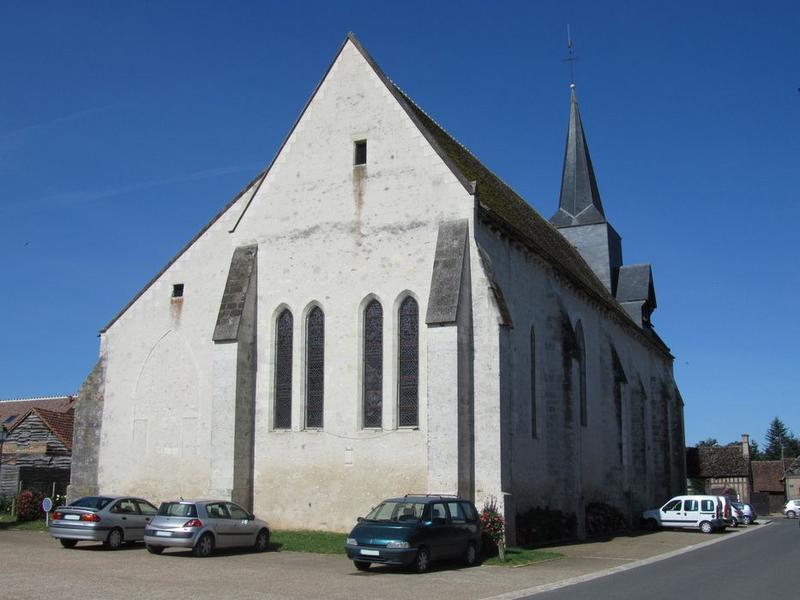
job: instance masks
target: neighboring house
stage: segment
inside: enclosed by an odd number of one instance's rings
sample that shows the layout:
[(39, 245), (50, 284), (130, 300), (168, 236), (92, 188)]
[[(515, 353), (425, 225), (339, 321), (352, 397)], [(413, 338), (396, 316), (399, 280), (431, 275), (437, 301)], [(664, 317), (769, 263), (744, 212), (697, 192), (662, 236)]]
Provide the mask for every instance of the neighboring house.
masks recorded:
[(787, 471), (792, 465), (795, 459), (783, 459), (785, 460), (752, 461), (753, 483), (754, 494), (763, 514), (780, 513), (787, 499), (795, 499), (787, 494), (787, 482), (785, 478)]
[(575, 516), (581, 536), (586, 504), (605, 501), (631, 516), (685, 489), (683, 403), (673, 378), (673, 356), (650, 324), (656, 301), (650, 265), (622, 265), (621, 238), (606, 220), (573, 89), (559, 209), (549, 223), (388, 79), (353, 36), (348, 36), (272, 163), (238, 194), (100, 333), (100, 359), (82, 389), (77, 407), (71, 495), (101, 492), (136, 493), (157, 501), (176, 497), (211, 496), (232, 498), (266, 516), (275, 527), (345, 530), (381, 498), (411, 492), (457, 493), (479, 504), (495, 498), (513, 536), (515, 515), (536, 506), (557, 508)]
[(687, 476), (690, 482), (690, 488), (697, 493), (704, 494), (735, 496), (740, 501), (750, 503), (752, 491), (752, 480), (749, 435), (745, 434), (742, 438), (741, 443), (724, 446), (703, 446), (687, 448), (686, 454), (687, 468)]
[(69, 481), (72, 443), (75, 396), (65, 397), (40, 398), (6, 401), (0, 401), (0, 420), (7, 423), (8, 436), (2, 448), (2, 464), (0, 468), (0, 496), (12, 496), (22, 489), (35, 489), (50, 494), (54, 491), (64, 494)]
[(800, 499), (800, 456), (790, 461), (790, 463), (785, 469), (783, 478), (785, 486), (786, 496), (786, 500)]

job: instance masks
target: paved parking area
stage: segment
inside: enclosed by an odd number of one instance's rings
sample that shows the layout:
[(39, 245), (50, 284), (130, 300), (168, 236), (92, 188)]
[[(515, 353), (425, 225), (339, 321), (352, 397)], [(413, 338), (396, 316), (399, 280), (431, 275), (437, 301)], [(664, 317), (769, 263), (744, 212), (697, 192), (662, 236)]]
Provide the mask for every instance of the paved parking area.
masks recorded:
[(474, 599), (514, 596), (516, 591), (549, 585), (633, 564), (637, 561), (744, 534), (746, 529), (709, 536), (692, 532), (668, 531), (551, 548), (564, 554), (564, 558), (517, 568), (482, 566), (464, 569), (456, 565), (443, 565), (426, 574), (420, 575), (378, 567), (364, 573), (358, 572), (345, 557), (286, 552), (251, 553), (247, 552), (229, 552), (202, 559), (193, 558), (190, 553), (171, 550), (160, 556), (150, 555), (141, 544), (114, 552), (105, 551), (98, 545), (80, 544), (73, 550), (63, 549), (58, 542), (42, 532), (0, 531), (0, 583), (4, 596), (18, 600), (50, 597), (62, 599), (101, 600), (140, 598), (177, 600), (182, 598), (277, 599), (340, 599), (367, 598), (393, 600), (406, 599), (411, 596)]

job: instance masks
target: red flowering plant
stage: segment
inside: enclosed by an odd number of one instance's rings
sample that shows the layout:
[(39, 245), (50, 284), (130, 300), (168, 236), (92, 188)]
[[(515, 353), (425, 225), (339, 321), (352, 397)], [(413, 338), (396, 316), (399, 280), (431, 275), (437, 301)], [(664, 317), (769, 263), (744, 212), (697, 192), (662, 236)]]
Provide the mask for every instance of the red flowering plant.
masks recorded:
[(497, 548), (501, 560), (505, 559), (505, 546), (504, 541), (505, 535), (505, 529), (504, 518), (499, 512), (495, 498), (493, 497), (484, 503), (480, 516), (483, 536), (489, 545)]

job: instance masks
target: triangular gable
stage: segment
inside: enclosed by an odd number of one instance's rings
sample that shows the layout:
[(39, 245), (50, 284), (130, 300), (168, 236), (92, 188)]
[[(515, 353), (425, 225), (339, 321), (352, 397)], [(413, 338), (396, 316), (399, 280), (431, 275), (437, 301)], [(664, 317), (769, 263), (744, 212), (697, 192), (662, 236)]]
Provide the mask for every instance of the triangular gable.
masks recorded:
[(37, 408), (33, 408), (15, 422), (12, 427), (8, 428), (9, 433), (13, 432), (21, 426), (25, 421), (33, 416), (39, 419), (57, 440), (63, 444), (67, 450), (72, 450), (72, 438), (74, 419), (74, 412), (61, 413)]
[[(254, 188), (231, 231), (235, 230), (247, 212), (256, 194), (283, 151), (347, 44), (352, 44), (364, 59), (439, 157), (468, 193), (478, 197), (483, 214), (523, 241), (564, 276), (577, 285), (592, 297), (601, 302), (630, 323), (634, 331), (639, 331), (627, 313), (610, 294), (591, 268), (572, 245), (543, 217), (509, 186), (487, 168), (471, 153), (440, 126), (389, 79), (352, 33), (348, 33), (344, 41), (269, 165), (208, 223), (126, 306), (101, 332), (105, 332), (186, 250), (249, 190)], [(655, 341), (660, 351), (669, 352), (663, 342), (647, 337), (648, 341)]]

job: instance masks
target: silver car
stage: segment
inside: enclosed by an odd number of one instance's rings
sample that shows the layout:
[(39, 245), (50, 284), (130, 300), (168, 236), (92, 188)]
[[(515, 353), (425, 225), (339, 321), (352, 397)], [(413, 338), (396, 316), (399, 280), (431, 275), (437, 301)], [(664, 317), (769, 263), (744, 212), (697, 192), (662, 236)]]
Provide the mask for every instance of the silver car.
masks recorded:
[(143, 540), (146, 525), (157, 513), (156, 507), (145, 499), (127, 496), (88, 496), (79, 499), (68, 505), (55, 508), (48, 530), (50, 535), (58, 539), (64, 548), (72, 548), (80, 541), (102, 542), (106, 549), (118, 549), (123, 543)]
[(743, 512), (742, 521), (746, 526), (756, 521), (758, 515), (751, 505), (747, 503), (737, 502), (732, 502), (733, 506), (739, 510)]
[(148, 551), (154, 554), (161, 554), (166, 547), (190, 548), (195, 556), (205, 557), (211, 554), (215, 548), (252, 547), (257, 553), (267, 550), (270, 538), (270, 529), (268, 523), (259, 519), (235, 503), (224, 500), (177, 500), (162, 503), (155, 518), (151, 521), (145, 532), (144, 540)]

